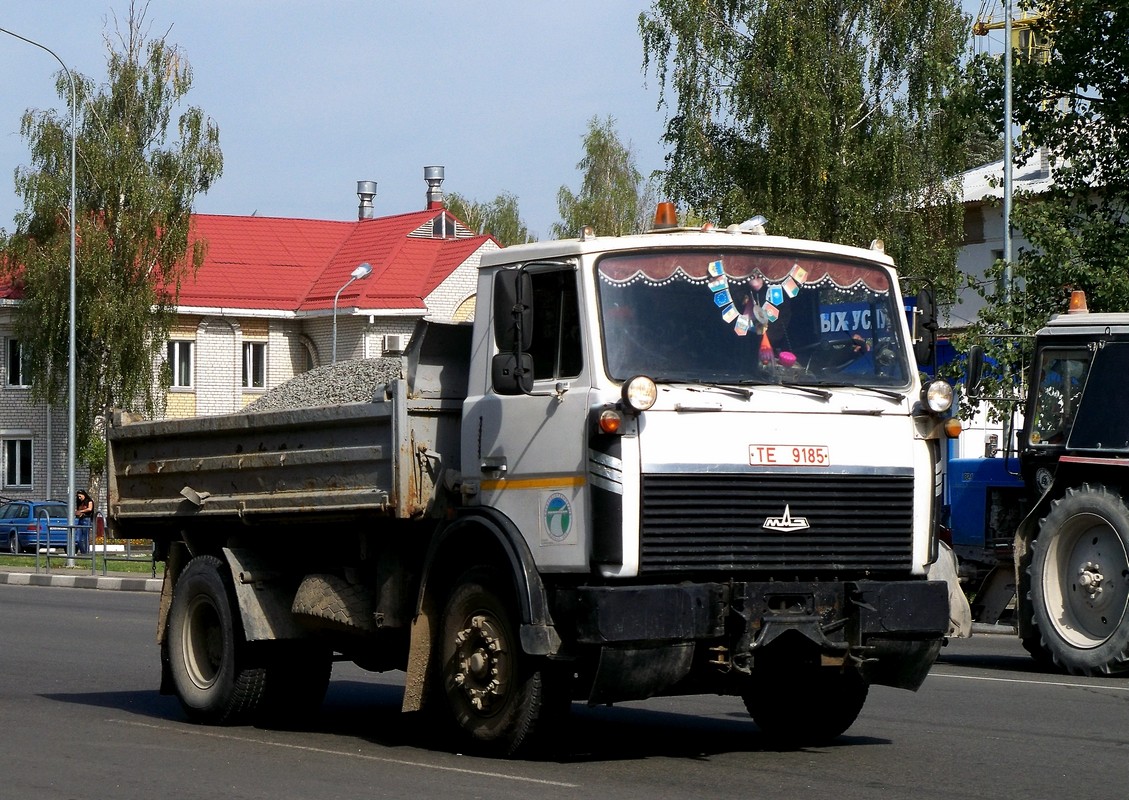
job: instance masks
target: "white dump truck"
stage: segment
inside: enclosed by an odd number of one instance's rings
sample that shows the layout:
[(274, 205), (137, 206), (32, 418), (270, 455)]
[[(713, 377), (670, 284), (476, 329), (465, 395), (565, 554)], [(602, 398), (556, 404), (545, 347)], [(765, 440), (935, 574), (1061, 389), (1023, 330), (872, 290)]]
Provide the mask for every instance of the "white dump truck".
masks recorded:
[(706, 226), (621, 237), (583, 236), (508, 248), (482, 258), (474, 323), (420, 323), (394, 380), (372, 388), (371, 402), (149, 422), (117, 413), (107, 434), (110, 535), (151, 538), (166, 567), (158, 627), (164, 691), (176, 694), (190, 719), (219, 725), (247, 719), (289, 722), (321, 704), (335, 659), (406, 674), (403, 709), (433, 714), (461, 748), (510, 757), (542, 739), (574, 700), (603, 705), (661, 695), (710, 693), (738, 697), (766, 735), (781, 743), (813, 743), (839, 735), (854, 722), (872, 684), (918, 689), (949, 631), (949, 584), (929, 577), (938, 552), (939, 444), (952, 390), (943, 382), (922, 386), (895, 266), (883, 252)]

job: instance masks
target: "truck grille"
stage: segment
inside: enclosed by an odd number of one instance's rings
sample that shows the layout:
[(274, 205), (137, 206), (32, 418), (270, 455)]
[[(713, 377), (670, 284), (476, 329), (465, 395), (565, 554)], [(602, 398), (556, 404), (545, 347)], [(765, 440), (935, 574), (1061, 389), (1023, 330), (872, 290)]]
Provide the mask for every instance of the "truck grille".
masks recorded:
[[(913, 509), (913, 475), (727, 474), (692, 475), (651, 473), (643, 476), (641, 555), (641, 573), (680, 571), (786, 571), (790, 574), (818, 571), (909, 571), (912, 559)], [(779, 523), (786, 510), (795, 530)], [(769, 517), (779, 521), (774, 530), (763, 527)], [(798, 528), (800, 517), (808, 522), (807, 528)]]

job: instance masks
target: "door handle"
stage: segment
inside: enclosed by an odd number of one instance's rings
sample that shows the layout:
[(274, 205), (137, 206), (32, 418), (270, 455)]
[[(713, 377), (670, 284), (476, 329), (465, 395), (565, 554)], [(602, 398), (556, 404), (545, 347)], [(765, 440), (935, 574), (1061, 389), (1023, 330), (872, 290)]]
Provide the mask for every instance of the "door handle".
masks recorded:
[(505, 457), (488, 457), (483, 459), (480, 465), (480, 471), (488, 473), (492, 473), (496, 475), (504, 475), (507, 470), (507, 462)]

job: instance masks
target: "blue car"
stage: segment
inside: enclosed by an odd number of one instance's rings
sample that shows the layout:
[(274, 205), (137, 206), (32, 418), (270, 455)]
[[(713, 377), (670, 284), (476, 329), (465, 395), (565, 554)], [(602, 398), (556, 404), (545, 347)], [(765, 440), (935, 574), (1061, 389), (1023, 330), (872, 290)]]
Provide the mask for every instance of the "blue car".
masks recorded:
[[(65, 549), (67, 545), (68, 533), (67, 509), (65, 503), (56, 500), (40, 501), (13, 500), (0, 507), (0, 547), (5, 543), (12, 554), (28, 551), (33, 551), (38, 547)], [(89, 527), (78, 527), (75, 532), (75, 553), (87, 553), (89, 539)]]

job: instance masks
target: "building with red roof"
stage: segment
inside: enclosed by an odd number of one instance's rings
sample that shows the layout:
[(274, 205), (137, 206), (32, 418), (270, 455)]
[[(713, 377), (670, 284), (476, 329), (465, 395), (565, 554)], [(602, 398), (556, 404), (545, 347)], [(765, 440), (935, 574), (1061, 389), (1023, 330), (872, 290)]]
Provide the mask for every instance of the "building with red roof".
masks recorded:
[[(470, 230), (444, 207), (441, 191), (442, 167), (425, 168), (429, 189), (422, 210), (377, 218), (371, 211), (375, 185), (367, 181), (357, 184), (361, 202), (356, 221), (340, 221), (198, 214), (193, 216), (190, 239), (207, 243), (202, 268), (182, 283), (167, 352), (173, 378), (165, 406), (168, 417), (234, 412), (272, 388), (309, 369), (348, 359), (378, 357), (403, 351), (419, 317), (429, 316), (466, 320), (473, 315), (478, 266), (482, 254), (500, 247), (494, 239)], [(0, 441), (4, 454), (1, 496), (22, 497), (59, 495), (66, 454), (66, 411), (31, 402), (29, 388), (21, 375), (18, 342), (9, 335), (5, 341), (5, 377), (0, 400)], [(18, 303), (18, 294), (0, 286), (0, 313)], [(363, 263), (372, 266), (369, 275), (353, 280), (353, 272)]]
[[(346, 222), (243, 216), (195, 215), (190, 238), (207, 242), (205, 262), (194, 278), (183, 282), (179, 296), (178, 319), (167, 352), (174, 380), (168, 397), (167, 414), (177, 416), (231, 412), (302, 371), (338, 360), (379, 357), (403, 349), (418, 319), (426, 315), (465, 320), (471, 316), (480, 254), (499, 247), (493, 238), (476, 234), (450, 214), (434, 187), (423, 210), (383, 217), (368, 216), (364, 198), (356, 221)], [(361, 264), (368, 264), (372, 271), (360, 280), (350, 277)]]

